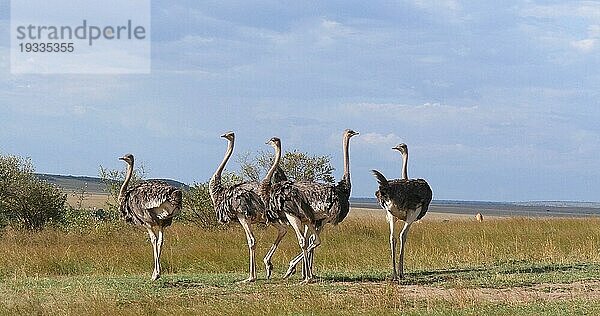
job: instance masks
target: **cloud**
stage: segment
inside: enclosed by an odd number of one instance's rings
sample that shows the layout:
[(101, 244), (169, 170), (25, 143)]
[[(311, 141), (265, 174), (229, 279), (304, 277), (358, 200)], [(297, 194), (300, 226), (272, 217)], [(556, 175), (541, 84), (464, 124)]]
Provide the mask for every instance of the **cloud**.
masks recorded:
[(588, 53), (592, 52), (595, 48), (598, 41), (597, 39), (583, 39), (585, 40), (572, 41), (571, 44), (575, 49), (583, 53)]
[(403, 142), (403, 139), (397, 135), (393, 133), (384, 134), (380, 134), (375, 132), (368, 132), (366, 133), (361, 133), (359, 138), (357, 137), (356, 143), (360, 144), (382, 146), (380, 147), (385, 147), (384, 145), (391, 147), (400, 143)]
[(360, 103), (358, 104), (350, 104), (342, 106), (343, 111), (358, 117), (373, 117), (384, 118), (387, 120), (396, 120), (407, 123), (416, 124), (437, 122), (441, 120), (449, 121), (469, 116), (473, 116), (477, 114), (479, 109), (478, 106), (455, 106), (437, 103), (427, 103), (420, 105), (410, 105), (390, 103)]

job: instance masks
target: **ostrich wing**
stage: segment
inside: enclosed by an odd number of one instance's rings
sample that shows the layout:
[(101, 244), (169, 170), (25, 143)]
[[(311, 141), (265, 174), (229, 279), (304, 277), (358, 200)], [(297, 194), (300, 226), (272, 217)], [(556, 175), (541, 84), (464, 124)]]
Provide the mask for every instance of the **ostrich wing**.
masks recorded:
[(372, 172), (376, 178), (379, 184), (379, 190), (375, 193), (380, 205), (387, 210), (387, 206), (394, 205), (396, 208), (404, 210), (415, 209), (421, 204), (421, 211), (417, 217), (417, 220), (422, 218), (427, 211), (432, 198), (432, 191), (427, 182), (423, 179), (402, 179), (388, 180), (379, 172), (373, 169)]
[(227, 223), (233, 220), (237, 220), (237, 214), (243, 214), (249, 218), (256, 218), (259, 213), (263, 213), (265, 207), (257, 193), (254, 191), (258, 184), (250, 182), (246, 182), (223, 189), (222, 191), (217, 193), (219, 195), (215, 207), (215, 211), (217, 216), (217, 220), (221, 223)]
[(171, 218), (177, 214), (181, 209), (182, 205), (182, 194), (181, 190), (163, 181), (153, 180), (141, 182), (126, 192), (120, 206), (121, 212), (126, 221), (138, 224), (151, 223), (157, 220), (166, 220)]
[(349, 199), (350, 191), (349, 187), (343, 179), (336, 185), (313, 182), (297, 182), (295, 184), (309, 200), (311, 207), (315, 210), (315, 219), (326, 219), (326, 221), (335, 225), (342, 221), (346, 217), (349, 212)]
[(270, 190), (269, 207), (270, 211), (275, 212), (281, 218), (285, 218), (285, 213), (289, 213), (294, 215), (301, 219), (304, 222), (311, 221), (309, 222), (314, 222), (315, 216), (314, 211), (309, 202), (309, 200), (306, 196), (293, 182), (287, 181), (277, 183), (273, 184), (271, 191)]

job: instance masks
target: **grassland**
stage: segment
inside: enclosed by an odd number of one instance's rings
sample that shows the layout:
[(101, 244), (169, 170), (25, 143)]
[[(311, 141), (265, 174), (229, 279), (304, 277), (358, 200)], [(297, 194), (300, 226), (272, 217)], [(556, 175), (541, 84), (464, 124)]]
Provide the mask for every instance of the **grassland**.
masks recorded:
[[(381, 213), (353, 211), (351, 217), (337, 227), (328, 227), (316, 255), (315, 271), (319, 277), (318, 283), (300, 286), (298, 276), (282, 281), (287, 262), (298, 251), (291, 230), (274, 259), (275, 271), (273, 280), (264, 280), (264, 271), (255, 284), (236, 284), (247, 275), (247, 250), (243, 231), (238, 227), (209, 231), (177, 223), (167, 231), (163, 255), (163, 276), (157, 283), (149, 280), (152, 267), (151, 248), (143, 231), (132, 227), (103, 227), (84, 233), (71, 233), (49, 230), (39, 232), (5, 231), (0, 239), (0, 314), (62, 314), (70, 315), (93, 314), (141, 315), (214, 314), (282, 315), (295, 314), (336, 314), (521, 315), (542, 314), (563, 315), (600, 314), (600, 219), (496, 219), (478, 223), (471, 219), (437, 220), (435, 216), (414, 225), (409, 236), (406, 258), (407, 278), (397, 285), (387, 280), (390, 270), (387, 226)], [(257, 229), (258, 253), (265, 254), (275, 236), (274, 229)]]

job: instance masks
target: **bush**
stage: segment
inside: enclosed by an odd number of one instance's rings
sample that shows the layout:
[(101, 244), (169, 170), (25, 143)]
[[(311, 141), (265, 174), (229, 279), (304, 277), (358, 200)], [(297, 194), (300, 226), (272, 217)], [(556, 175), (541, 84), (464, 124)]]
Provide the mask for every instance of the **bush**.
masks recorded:
[(217, 223), (213, 208), (212, 202), (209, 193), (208, 182), (202, 183), (195, 183), (186, 191), (184, 191), (183, 198), (183, 208), (178, 218), (186, 222), (192, 223), (203, 228), (209, 228), (217, 226)]
[[(203, 228), (211, 228), (220, 227), (220, 225), (217, 221), (209, 191), (209, 181), (202, 183), (194, 183), (188, 190), (183, 192), (183, 208), (181, 214), (177, 217), (185, 222), (193, 223)], [(223, 175), (221, 180), (224, 186), (228, 186), (233, 185), (242, 181), (240, 177), (233, 173), (225, 172)]]
[(66, 232), (75, 232), (79, 233), (88, 232), (91, 230), (96, 230), (102, 227), (106, 227), (115, 228), (125, 226), (125, 223), (120, 221), (114, 212), (108, 212), (101, 208), (99, 209), (86, 209), (67, 206), (60, 221), (56, 227)]
[(0, 156), (0, 224), (2, 227), (9, 225), (15, 228), (23, 228), (33, 230), (39, 230), (51, 223), (56, 223), (60, 221), (63, 214), (66, 198), (66, 194), (62, 193), (58, 188), (48, 183), (37, 178), (34, 174), (34, 169), (30, 160), (14, 156)]

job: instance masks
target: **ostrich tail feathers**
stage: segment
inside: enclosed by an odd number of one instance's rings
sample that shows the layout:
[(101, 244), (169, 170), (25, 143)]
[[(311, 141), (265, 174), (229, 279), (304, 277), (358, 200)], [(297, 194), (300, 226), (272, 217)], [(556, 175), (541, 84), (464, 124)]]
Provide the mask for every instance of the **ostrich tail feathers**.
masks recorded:
[(380, 186), (386, 186), (388, 185), (388, 181), (385, 177), (385, 176), (380, 173), (379, 171), (375, 170), (371, 170), (372, 173), (375, 177)]

